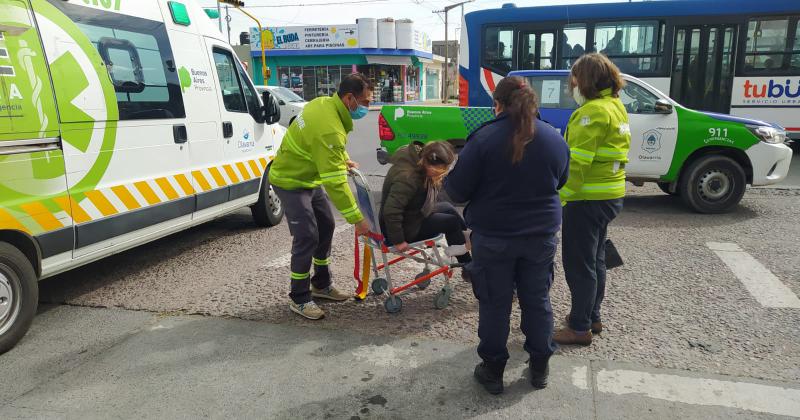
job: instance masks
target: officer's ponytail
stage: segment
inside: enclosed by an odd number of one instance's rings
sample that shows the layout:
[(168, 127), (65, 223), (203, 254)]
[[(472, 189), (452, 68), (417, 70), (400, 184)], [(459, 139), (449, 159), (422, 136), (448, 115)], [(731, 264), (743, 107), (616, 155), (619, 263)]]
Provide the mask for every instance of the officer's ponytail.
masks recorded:
[(502, 79), (495, 89), (493, 97), (495, 101), (503, 106), (503, 112), (507, 114), (515, 126), (515, 131), (512, 141), (511, 160), (514, 165), (523, 159), (526, 145), (533, 140), (534, 130), (534, 118), (538, 111), (538, 100), (535, 92), (523, 77), (513, 76)]

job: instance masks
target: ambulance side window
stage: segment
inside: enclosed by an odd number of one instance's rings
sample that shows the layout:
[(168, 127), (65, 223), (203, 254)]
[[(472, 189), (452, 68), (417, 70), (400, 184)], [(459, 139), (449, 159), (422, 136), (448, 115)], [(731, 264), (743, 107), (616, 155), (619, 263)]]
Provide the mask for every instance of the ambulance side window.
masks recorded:
[(234, 59), (230, 52), (220, 49), (214, 48), (213, 54), (224, 105), (227, 111), (234, 112), (248, 112), (247, 104), (243, 90), (237, 73), (238, 73)]
[(238, 71), (244, 90), (247, 105), (250, 113), (254, 120), (260, 123), (264, 121), (260, 115), (262, 106), (258, 98), (258, 94), (255, 88), (252, 84), (249, 78), (239, 62), (236, 62)]
[(153, 21), (132, 16), (124, 16), (62, 2), (57, 6), (71, 18), (97, 49), (106, 66), (116, 94), (120, 120), (162, 119), (185, 118), (185, 110), (178, 75), (164, 22)]

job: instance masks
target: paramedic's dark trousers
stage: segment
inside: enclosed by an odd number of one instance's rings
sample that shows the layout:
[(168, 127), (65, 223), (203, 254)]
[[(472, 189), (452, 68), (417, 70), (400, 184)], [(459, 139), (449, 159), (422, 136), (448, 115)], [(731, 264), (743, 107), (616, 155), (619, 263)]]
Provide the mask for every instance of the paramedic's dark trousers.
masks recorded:
[(606, 281), (605, 244), (608, 224), (619, 214), (623, 206), (623, 199), (614, 200), (582, 201), (569, 202), (563, 209), (562, 237), (563, 247), (562, 257), (566, 280), (571, 293), (570, 328), (576, 331), (589, 331), (592, 322), (601, 322), (600, 308), (604, 298)]
[(507, 341), (510, 329), (510, 317), (515, 287), (522, 314), (521, 329), (526, 338), (524, 347), (533, 360), (547, 359), (557, 348), (552, 341), (553, 329), (553, 317), (549, 294), (553, 279), (554, 259), (558, 242), (555, 235), (502, 238), (484, 236), (473, 232), (472, 237), (473, 263), (469, 267), (474, 294), (479, 301), (479, 322), (478, 333), (480, 340), (477, 353), (486, 362), (504, 364), (508, 359)]
[[(311, 301), (310, 286), (311, 282), (310, 269), (313, 261), (317, 266), (327, 266), (335, 227), (335, 223), (330, 201), (326, 193), (322, 188), (310, 189), (286, 190), (273, 187), (281, 202), (289, 225), (290, 234), (293, 236), (291, 264), (291, 288), (290, 297), (296, 304), (302, 304)], [(319, 276), (314, 279), (318, 284), (312, 285), (318, 289), (324, 289), (331, 285), (330, 276)]]

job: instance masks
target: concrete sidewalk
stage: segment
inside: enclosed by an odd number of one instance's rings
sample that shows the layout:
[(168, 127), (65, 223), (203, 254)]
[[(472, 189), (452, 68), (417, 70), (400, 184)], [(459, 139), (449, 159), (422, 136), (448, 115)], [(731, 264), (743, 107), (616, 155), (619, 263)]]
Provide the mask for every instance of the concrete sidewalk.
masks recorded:
[(485, 393), (470, 377), (477, 358), (473, 347), (449, 342), (425, 341), (407, 337), (378, 337), (324, 329), (313, 323), (301, 328), (221, 318), (165, 315), (109, 309), (51, 306), (43, 308), (28, 336), (14, 350), (0, 357), (0, 418), (294, 418), (300, 419), (435, 418), (510, 418), (597, 419), (686, 418), (720, 419), (800, 417), (800, 386), (676, 371), (658, 371), (640, 366), (558, 357), (553, 358), (550, 387), (535, 392), (526, 380), (525, 355), (514, 350), (506, 375), (506, 393), (496, 398)]

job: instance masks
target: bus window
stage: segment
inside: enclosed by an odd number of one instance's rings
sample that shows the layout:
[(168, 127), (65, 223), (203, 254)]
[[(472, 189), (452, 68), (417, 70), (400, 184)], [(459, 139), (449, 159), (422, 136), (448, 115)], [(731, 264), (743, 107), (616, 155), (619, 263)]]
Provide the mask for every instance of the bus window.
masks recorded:
[(628, 22), (614, 22), (598, 23), (595, 28), (593, 51), (598, 51), (608, 56), (623, 72), (635, 74), (658, 72), (661, 68), (661, 51), (663, 43), (661, 41), (663, 31), (658, 21), (632, 21)]
[(523, 33), (521, 37), (522, 43), (520, 50), (522, 54), (519, 59), (519, 68), (526, 70), (548, 70), (554, 68), (555, 52), (555, 34), (552, 32), (533, 32), (529, 33)]
[(798, 20), (795, 27), (795, 36), (793, 44), (793, 53), (790, 66), (793, 69), (800, 70), (800, 20)]
[(789, 21), (786, 17), (777, 19), (756, 19), (748, 21), (748, 29), (745, 56), (745, 71), (749, 73), (770, 73), (785, 68), (784, 61), (789, 55), (787, 50)]
[(506, 75), (512, 68), (513, 60), (512, 61), (514, 45), (513, 42), (514, 39), (513, 34), (514, 32), (512, 28), (490, 27), (486, 29), (485, 36), (484, 61), (485, 66), (498, 72), (502, 75)]
[(558, 69), (568, 69), (579, 57), (585, 53), (585, 49), (587, 38), (587, 30), (585, 24), (571, 24), (564, 27), (561, 34), (561, 61)]

